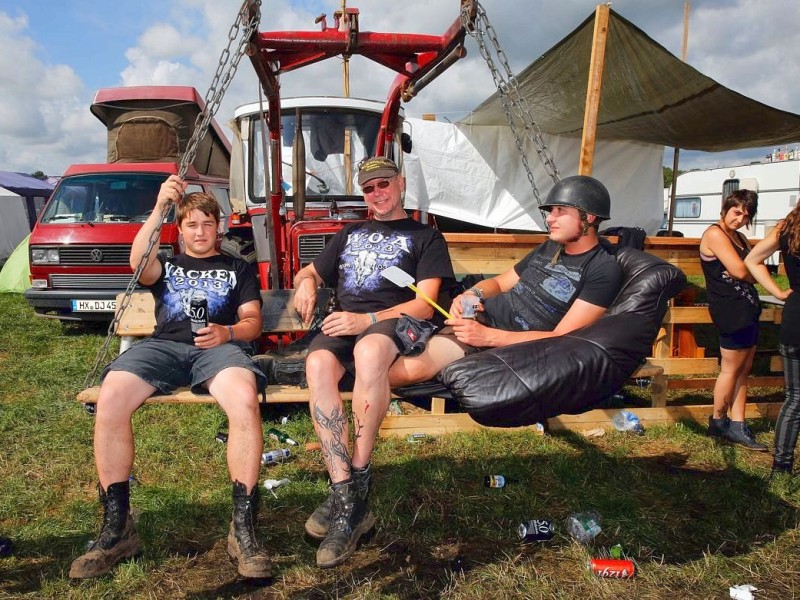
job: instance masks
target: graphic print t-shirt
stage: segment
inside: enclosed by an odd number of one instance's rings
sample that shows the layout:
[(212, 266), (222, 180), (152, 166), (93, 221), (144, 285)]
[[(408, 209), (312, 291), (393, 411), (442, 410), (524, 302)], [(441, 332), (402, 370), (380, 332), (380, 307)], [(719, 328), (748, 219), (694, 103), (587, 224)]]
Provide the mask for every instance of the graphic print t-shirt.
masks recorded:
[(440, 232), (409, 218), (392, 221), (367, 221), (348, 224), (333, 237), (313, 263), (318, 273), (329, 287), (336, 287), (337, 297), (342, 310), (357, 313), (363, 313), (379, 311), (414, 299), (417, 295), (407, 287), (400, 287), (380, 275), (381, 271), (391, 266), (397, 266), (411, 276), (415, 283), (432, 278), (442, 278), (443, 290), (454, 281), (452, 266), (445, 241)]
[(581, 254), (571, 255), (562, 252), (554, 265), (551, 260), (560, 245), (548, 240), (521, 260), (514, 268), (520, 278), (517, 284), (508, 292), (486, 300), (485, 307), (490, 327), (513, 331), (553, 331), (577, 298), (594, 305), (604, 307), (610, 306), (619, 291), (622, 273), (618, 263), (601, 245)]
[(224, 255), (201, 258), (181, 254), (171, 258), (157, 257), (162, 265), (162, 275), (150, 288), (155, 300), (155, 309), (157, 325), (152, 337), (193, 344), (189, 314), (191, 299), (202, 295), (208, 300), (208, 322), (231, 326), (237, 322), (237, 312), (240, 305), (253, 300), (261, 301), (258, 281), (250, 265), (240, 259)]

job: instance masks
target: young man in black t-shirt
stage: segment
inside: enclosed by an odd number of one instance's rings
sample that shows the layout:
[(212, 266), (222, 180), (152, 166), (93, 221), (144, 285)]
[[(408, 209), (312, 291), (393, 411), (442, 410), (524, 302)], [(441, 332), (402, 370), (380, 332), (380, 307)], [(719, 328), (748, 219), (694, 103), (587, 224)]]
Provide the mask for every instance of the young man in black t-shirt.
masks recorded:
[[(483, 348), (497, 347), (563, 335), (597, 321), (616, 297), (621, 283), (622, 273), (618, 262), (600, 245), (597, 232), (600, 221), (610, 218), (610, 197), (604, 185), (595, 179), (585, 176), (573, 176), (560, 181), (553, 188), (541, 208), (547, 212), (549, 239), (530, 253), (512, 268), (498, 276), (479, 282), (454, 300), (450, 312), (455, 318), (446, 322), (450, 327), (430, 340), (425, 351), (417, 357), (404, 357), (394, 363), (390, 371), (390, 380), (392, 387), (433, 379), (445, 366)], [(462, 319), (462, 300), (467, 296), (477, 297), (482, 303), (477, 305), (478, 319)]]
[[(84, 579), (106, 574), (117, 562), (140, 553), (140, 542), (129, 507), (129, 478), (135, 456), (131, 419), (134, 412), (155, 392), (168, 393), (179, 387), (189, 385), (209, 392), (228, 416), (229, 428), (227, 451), (228, 466), (233, 485), (234, 511), (227, 542), (228, 554), (238, 562), (238, 572), (245, 577), (262, 578), (270, 576), (270, 560), (260, 547), (254, 529), (260, 461), (263, 440), (257, 392), (267, 381), (245, 352), (243, 346), (261, 335), (261, 300), (258, 282), (253, 270), (244, 261), (219, 254), (215, 249), (221, 209), (211, 194), (193, 193), (182, 199), (187, 184), (173, 174), (162, 184), (153, 211), (136, 236), (131, 249), (130, 264), (135, 271), (143, 259), (149, 241), (169, 204), (177, 204), (177, 222), (187, 250), (182, 254), (168, 258), (150, 252), (138, 281), (154, 294), (157, 325), (153, 336), (130, 348), (105, 369), (97, 404), (94, 438), (95, 461), (99, 477), (99, 491), (105, 514), (102, 530), (87, 552), (72, 563), (70, 578)], [(192, 333), (189, 308), (201, 296), (205, 301), (208, 325)]]
[[(440, 233), (407, 217), (402, 205), (405, 182), (394, 162), (378, 156), (361, 163), (358, 178), (373, 220), (349, 224), (334, 236), (314, 262), (300, 271), (295, 278), (295, 307), (305, 322), (310, 321), (316, 302), (317, 287), (324, 284), (335, 288), (340, 308), (325, 318), (321, 333), (312, 340), (306, 362), (306, 375), (311, 396), (310, 409), (331, 481), (330, 494), (308, 519), (304, 527), (309, 536), (322, 540), (317, 555), (317, 565), (328, 568), (340, 564), (352, 554), (360, 537), (374, 526), (375, 520), (366, 503), (370, 478), (369, 463), (379, 427), (387, 411), (391, 395), (387, 374), (402, 345), (395, 333), (396, 320), (404, 313), (423, 320), (433, 317), (433, 308), (407, 287), (400, 288), (380, 275), (389, 266), (397, 266), (412, 276), (419, 290), (430, 298), (437, 298), (443, 281), (452, 282), (453, 272), (445, 241)], [(339, 383), (347, 372), (355, 377), (352, 405), (354, 428), (353, 453), (349, 449), (349, 421), (339, 393)]]

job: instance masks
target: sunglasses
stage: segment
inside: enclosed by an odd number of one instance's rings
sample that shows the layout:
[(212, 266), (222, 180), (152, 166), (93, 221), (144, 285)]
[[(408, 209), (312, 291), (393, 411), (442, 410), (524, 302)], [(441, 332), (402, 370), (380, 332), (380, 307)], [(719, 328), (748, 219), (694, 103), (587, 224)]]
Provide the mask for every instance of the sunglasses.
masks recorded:
[(376, 187), (379, 189), (386, 189), (390, 184), (392, 180), (382, 180), (375, 184), (368, 184), (362, 187), (362, 191), (364, 195), (369, 195), (374, 191)]

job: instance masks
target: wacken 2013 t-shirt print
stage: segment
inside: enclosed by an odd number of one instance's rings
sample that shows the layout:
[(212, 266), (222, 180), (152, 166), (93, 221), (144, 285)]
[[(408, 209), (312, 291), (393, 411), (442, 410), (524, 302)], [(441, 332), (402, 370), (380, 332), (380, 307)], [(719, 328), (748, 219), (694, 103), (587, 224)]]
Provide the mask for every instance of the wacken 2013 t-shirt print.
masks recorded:
[(250, 267), (245, 261), (224, 255), (201, 258), (196, 258), (181, 254), (171, 258), (158, 257), (163, 266), (162, 276), (150, 287), (155, 299), (157, 326), (154, 336), (193, 344), (189, 317), (191, 300), (202, 295), (207, 299), (209, 322), (225, 325), (235, 323), (238, 308), (244, 303), (253, 300), (261, 301), (256, 277), (249, 271)]

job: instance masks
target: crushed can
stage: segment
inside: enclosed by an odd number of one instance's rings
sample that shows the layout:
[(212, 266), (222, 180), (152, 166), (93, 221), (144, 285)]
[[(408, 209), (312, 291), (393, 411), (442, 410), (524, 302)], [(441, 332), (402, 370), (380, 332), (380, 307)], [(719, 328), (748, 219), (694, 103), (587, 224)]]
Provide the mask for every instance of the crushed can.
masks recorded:
[(635, 566), (632, 561), (624, 559), (606, 559), (592, 558), (589, 562), (589, 567), (593, 573), (599, 576), (609, 578), (629, 578), (634, 576), (635, 570)]
[(524, 543), (547, 541), (552, 539), (554, 535), (554, 529), (553, 524), (550, 520), (534, 519), (520, 524), (518, 528), (518, 533), (520, 540)]

